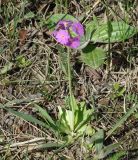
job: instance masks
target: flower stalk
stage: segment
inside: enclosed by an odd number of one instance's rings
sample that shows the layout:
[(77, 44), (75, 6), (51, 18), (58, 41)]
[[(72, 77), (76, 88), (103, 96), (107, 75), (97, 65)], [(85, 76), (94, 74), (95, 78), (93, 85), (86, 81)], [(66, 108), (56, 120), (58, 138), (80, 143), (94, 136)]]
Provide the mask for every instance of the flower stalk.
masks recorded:
[[(72, 88), (72, 80), (71, 71), (71, 67), (70, 63), (71, 65), (70, 60), (70, 49), (71, 48), (67, 47), (67, 53), (68, 55), (67, 60), (68, 66), (67, 64), (68, 68), (68, 76), (69, 90), (69, 96), (70, 104), (70, 108), (73, 113), (72, 115), (73, 115), (72, 119), (73, 123), (74, 124), (74, 118), (75, 120), (74, 116), (75, 118), (75, 112), (73, 100), (75, 99), (73, 99)], [(74, 125), (73, 126), (72, 131), (74, 131)]]
[(72, 80), (71, 73), (70, 58), (70, 49), (71, 48), (67, 47), (67, 52), (68, 58), (67, 56), (67, 61), (68, 65), (67, 63), (68, 67), (68, 75), (69, 89), (69, 94), (71, 98), (72, 96), (72, 82), (71, 84)]

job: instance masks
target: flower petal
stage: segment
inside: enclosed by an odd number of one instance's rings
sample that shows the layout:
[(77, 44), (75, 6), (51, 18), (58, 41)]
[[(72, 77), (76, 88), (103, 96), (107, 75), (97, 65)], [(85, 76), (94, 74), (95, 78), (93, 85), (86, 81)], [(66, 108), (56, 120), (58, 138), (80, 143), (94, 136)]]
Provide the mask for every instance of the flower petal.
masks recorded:
[(67, 30), (63, 30), (61, 29), (58, 31), (57, 32), (55, 37), (58, 42), (62, 44), (67, 44), (69, 42), (70, 36)]
[(72, 25), (72, 27), (73, 31), (79, 35), (79, 36), (83, 36), (84, 34), (84, 30), (83, 25), (79, 22), (74, 22)]
[(68, 47), (73, 48), (78, 48), (80, 45), (80, 38), (78, 37), (73, 38), (69, 39), (69, 43), (67, 45)]

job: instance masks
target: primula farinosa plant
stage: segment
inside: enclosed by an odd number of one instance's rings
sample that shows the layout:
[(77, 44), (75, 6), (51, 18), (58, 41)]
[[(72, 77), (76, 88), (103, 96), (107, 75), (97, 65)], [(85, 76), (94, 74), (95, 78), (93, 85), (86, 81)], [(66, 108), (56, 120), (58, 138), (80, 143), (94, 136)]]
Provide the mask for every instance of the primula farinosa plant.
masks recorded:
[(61, 133), (67, 134), (72, 140), (73, 137), (77, 137), (81, 135), (88, 134), (86, 135), (94, 133), (94, 129), (89, 125), (90, 118), (91, 120), (92, 118), (93, 111), (91, 109), (87, 109), (85, 103), (81, 103), (77, 104), (75, 99), (72, 93), (71, 81), (70, 62), (70, 53), (71, 53), (69, 48), (76, 49), (81, 45), (81, 39), (84, 35), (84, 29), (83, 25), (79, 22), (78, 21), (66, 20), (59, 20), (56, 25), (54, 29), (51, 34), (57, 42), (58, 42), (62, 45), (66, 46), (68, 48), (67, 52), (68, 50), (67, 56), (68, 54), (68, 67), (67, 65), (68, 70), (69, 90), (69, 95), (70, 93), (69, 100), (69, 104), (68, 108), (62, 107), (60, 106), (58, 107), (59, 111), (58, 117), (59, 119), (57, 121), (58, 131)]
[(82, 36), (84, 36), (84, 30), (83, 25), (79, 22), (75, 22), (68, 20), (60, 20), (57, 24), (55, 29), (52, 33), (53, 37), (57, 40), (56, 41), (63, 45), (67, 46), (71, 48), (78, 48), (80, 45), (80, 41)]

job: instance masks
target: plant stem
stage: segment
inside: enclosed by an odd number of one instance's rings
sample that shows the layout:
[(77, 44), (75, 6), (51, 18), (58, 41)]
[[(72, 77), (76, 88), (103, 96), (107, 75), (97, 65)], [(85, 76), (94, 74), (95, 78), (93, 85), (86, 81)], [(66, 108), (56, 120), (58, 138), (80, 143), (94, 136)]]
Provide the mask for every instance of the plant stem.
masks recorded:
[(68, 65), (67, 63), (68, 69), (68, 75), (69, 89), (69, 96), (70, 104), (70, 108), (73, 113), (72, 120), (73, 121), (72, 132), (73, 134), (74, 128), (74, 119), (75, 113), (74, 102), (74, 98), (72, 92), (72, 82), (71, 71), (71, 67), (70, 63), (71, 65), (70, 60), (70, 48), (67, 47), (67, 55), (68, 53), (67, 61)]
[(68, 65), (67, 63), (68, 67), (68, 75), (69, 89), (69, 94), (71, 98), (72, 96), (72, 87), (71, 80), (72, 82), (71, 73), (70, 59), (70, 49), (68, 47), (67, 49), (68, 58), (67, 56), (68, 60), (67, 58), (68, 62), (67, 60)]

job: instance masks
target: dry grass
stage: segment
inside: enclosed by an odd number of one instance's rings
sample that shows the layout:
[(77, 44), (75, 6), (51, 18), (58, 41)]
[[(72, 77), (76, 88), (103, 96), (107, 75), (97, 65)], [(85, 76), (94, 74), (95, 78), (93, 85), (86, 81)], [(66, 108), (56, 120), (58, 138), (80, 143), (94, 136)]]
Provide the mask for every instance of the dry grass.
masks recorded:
[[(55, 1), (51, 0), (48, 2), (43, 0), (25, 1), (19, 1), (2, 0), (0, 4), (1, 5), (0, 26), (0, 103), (4, 104), (16, 99), (24, 99), (28, 98), (33, 99), (47, 109), (52, 116), (57, 117), (57, 106), (64, 104), (64, 100), (68, 94), (68, 84), (66, 76), (61, 68), (60, 63), (61, 58), (55, 42), (49, 35), (44, 21), (51, 15), (57, 12), (59, 13), (68, 10), (68, 13), (80, 18), (83, 17), (83, 22), (90, 20), (94, 14), (103, 21), (107, 21), (107, 12), (110, 19), (121, 19), (126, 20), (134, 26), (138, 26), (138, 7), (137, 0), (127, 3), (124, 1), (106, 1), (106, 7), (101, 0), (96, 1), (92, 0), (76, 2), (76, 0), (70, 1), (69, 0), (68, 9), (60, 5), (55, 5)], [(74, 51), (71, 60), (73, 68), (73, 90), (75, 97), (79, 100), (85, 100), (89, 106), (95, 105), (94, 106), (97, 112), (97, 121), (91, 125), (99, 128), (103, 128), (106, 132), (116, 123), (117, 119), (121, 117), (135, 102), (131, 96), (133, 93), (136, 98), (138, 91), (138, 39), (137, 35), (125, 42), (113, 44), (111, 46), (111, 51), (108, 58), (110, 59), (108, 64), (108, 59), (100, 69), (95, 70), (88, 67), (78, 61), (77, 58), (78, 52)], [(94, 154), (90, 152), (88, 153), (81, 147), (77, 143), (67, 148), (62, 149), (59, 153), (54, 153), (52, 149), (35, 152), (32, 149), (30, 144), (27, 150), (25, 144), (19, 145), (17, 144), (25, 141), (36, 140), (33, 145), (37, 146), (40, 142), (45, 142), (46, 133), (40, 128), (19, 119), (1, 109), (0, 116), (0, 159), (11, 159), (35, 159), (33, 160), (41, 159), (84, 159), (89, 155)], [(132, 150), (131, 156), (134, 150), (138, 150), (138, 124), (137, 126), (138, 121), (133, 115), (122, 127), (103, 143), (110, 144), (116, 142), (121, 142), (120, 149)], [(19, 110), (30, 114), (35, 115), (35, 110), (27, 103), (12, 106)], [(125, 92), (121, 97), (117, 97), (112, 86), (116, 83), (125, 88)], [(21, 55), (29, 64), (25, 66), (22, 66), (22, 62), (18, 59)], [(35, 14), (30, 18), (25, 18), (25, 15), (31, 11)], [(6, 144), (11, 145), (15, 144), (15, 147), (3, 149)], [(108, 45), (96, 44), (97, 46), (108, 47)], [(49, 135), (47, 140), (52, 141), (52, 137)], [(2, 69), (7, 67), (7, 71), (5, 73)], [(39, 137), (43, 139), (35, 139)]]

